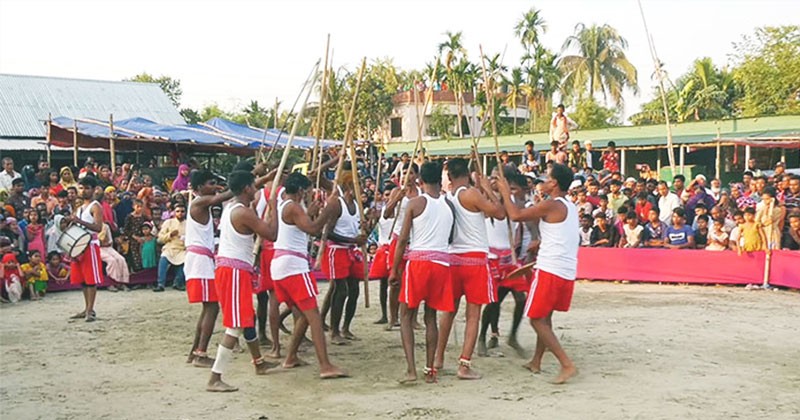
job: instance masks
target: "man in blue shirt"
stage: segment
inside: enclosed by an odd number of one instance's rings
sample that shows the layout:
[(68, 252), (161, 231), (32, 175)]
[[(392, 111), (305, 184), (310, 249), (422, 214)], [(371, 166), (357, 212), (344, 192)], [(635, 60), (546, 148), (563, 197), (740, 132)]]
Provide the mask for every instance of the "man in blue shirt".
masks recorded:
[(686, 214), (683, 208), (677, 208), (673, 211), (672, 220), (672, 225), (666, 229), (665, 248), (676, 249), (691, 249), (695, 247), (694, 236), (694, 232), (691, 227), (686, 225)]

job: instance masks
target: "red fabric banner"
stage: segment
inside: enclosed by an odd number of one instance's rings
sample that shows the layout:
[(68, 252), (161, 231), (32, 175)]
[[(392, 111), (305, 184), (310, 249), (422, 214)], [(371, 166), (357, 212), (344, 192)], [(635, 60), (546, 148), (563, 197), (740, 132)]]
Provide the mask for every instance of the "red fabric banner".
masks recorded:
[[(765, 257), (763, 252), (746, 253), (740, 256), (736, 252), (727, 251), (653, 249), (593, 248), (580, 247), (578, 257), (578, 279), (643, 281), (648, 282), (733, 284), (763, 284)], [(780, 259), (773, 257), (773, 264)]]
[(800, 289), (800, 252), (796, 251), (777, 250), (779, 251), (773, 251), (771, 258), (769, 281), (770, 285), (787, 287), (796, 289)]

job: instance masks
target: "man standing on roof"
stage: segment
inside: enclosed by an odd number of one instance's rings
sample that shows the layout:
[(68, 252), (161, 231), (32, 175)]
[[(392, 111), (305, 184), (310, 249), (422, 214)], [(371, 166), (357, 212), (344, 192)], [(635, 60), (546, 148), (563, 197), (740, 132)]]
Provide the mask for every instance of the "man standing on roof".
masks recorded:
[(559, 150), (565, 150), (567, 142), (570, 138), (570, 130), (578, 127), (576, 123), (567, 117), (564, 112), (565, 108), (563, 104), (559, 104), (556, 109), (556, 112), (551, 121), (549, 133), (551, 141), (557, 141), (559, 145)]

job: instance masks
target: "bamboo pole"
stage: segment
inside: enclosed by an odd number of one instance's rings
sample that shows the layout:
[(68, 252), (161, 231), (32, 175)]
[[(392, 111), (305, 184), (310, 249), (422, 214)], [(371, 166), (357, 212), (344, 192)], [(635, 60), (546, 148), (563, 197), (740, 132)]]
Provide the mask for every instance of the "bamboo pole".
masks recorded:
[[(324, 61), (323, 78), (321, 86), (320, 96), (317, 119), (316, 138), (314, 149), (312, 150), (311, 165), (311, 170), (318, 169), (318, 164), (321, 165), (320, 152), (320, 142), (323, 137), (324, 139), (325, 123), (325, 106), (324, 108), (327, 93), (328, 77), (328, 59), (330, 43), (330, 33), (327, 37), (325, 56)], [(318, 181), (316, 187), (319, 188)]]
[(77, 120), (73, 119), (73, 165), (74, 167), (78, 167), (78, 137)]
[[(293, 104), (290, 112), (294, 110), (305, 89), (311, 89), (318, 78), (318, 68), (320, 63), (319, 59), (312, 68), (311, 72), (304, 83)], [(274, 153), (276, 147), (284, 131), (286, 123), (283, 129), (281, 129), (272, 145), (265, 161), (269, 161)], [(268, 129), (264, 128), (264, 133), (260, 149), (263, 157), (264, 142), (265, 144)], [(295, 122), (305, 108), (305, 104), (296, 118)], [(277, 113), (275, 116), (275, 124), (277, 127)], [(308, 82), (313, 79), (310, 87)], [(276, 104), (276, 113), (277, 111), (277, 102)], [(287, 124), (288, 122), (288, 113), (287, 115)], [(286, 147), (288, 150), (288, 143)], [(294, 123), (293, 128), (294, 130)]]
[(110, 157), (111, 163), (110, 161), (111, 170), (112, 174), (115, 173), (116, 165), (116, 155), (115, 144), (114, 127), (113, 114), (109, 114), (109, 126), (110, 132), (109, 141)]
[(278, 166), (276, 175), (273, 181), (270, 193), (270, 199), (274, 198), (280, 184), (280, 177), (288, 159), (289, 152), (291, 148), (291, 144), (296, 134), (301, 119), (311, 93), (318, 78), (318, 67), (320, 62), (318, 60), (312, 72), (313, 74), (311, 84), (307, 90), (305, 98), (295, 119), (280, 162)]
[[(506, 181), (500, 157), (499, 141), (498, 140), (496, 124), (496, 120), (494, 112), (494, 102), (493, 83), (490, 87), (490, 80), (487, 73), (485, 65), (485, 56), (481, 45), (479, 45), (482, 72), (484, 77), (484, 88), (486, 92), (487, 102), (487, 107), (490, 112), (492, 131), (495, 147), (495, 156), (497, 161), (499, 177), (504, 181)], [(510, 218), (506, 217), (509, 242), (512, 246), (515, 243)], [(517, 265), (517, 260), (515, 252), (511, 253), (513, 265)]]
[[(357, 210), (359, 213), (359, 218), (361, 221), (360, 232), (366, 236), (369, 233), (365, 230), (366, 225), (363, 220), (365, 217), (360, 186), (359, 176), (356, 161), (356, 156), (354, 142), (351, 138), (349, 145), (351, 160), (351, 172), (353, 180), (353, 186)], [(364, 283), (365, 307), (370, 308), (369, 287), (369, 268), (367, 262), (367, 249), (366, 244), (361, 246), (362, 254), (364, 261), (364, 275), (363, 279)], [(347, 209), (343, 207), (342, 211), (347, 211)]]
[(51, 154), (51, 148), (52, 118), (52, 114), (48, 112), (48, 116), (46, 128), (46, 148), (48, 167), (52, 167)]

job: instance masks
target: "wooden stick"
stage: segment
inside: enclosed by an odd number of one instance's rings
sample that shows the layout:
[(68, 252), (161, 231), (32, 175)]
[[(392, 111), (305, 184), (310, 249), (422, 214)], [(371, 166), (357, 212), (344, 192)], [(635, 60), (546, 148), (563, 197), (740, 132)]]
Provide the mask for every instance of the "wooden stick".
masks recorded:
[(312, 72), (313, 76), (311, 83), (307, 90), (305, 98), (295, 119), (280, 162), (278, 166), (276, 175), (272, 183), (273, 188), (271, 188), (270, 195), (270, 199), (274, 198), (280, 184), (280, 177), (288, 159), (289, 152), (291, 148), (291, 144), (296, 134), (301, 119), (314, 86), (315, 85), (319, 75), (318, 68), (320, 61), (318, 60)]
[(320, 145), (320, 141), (323, 137), (325, 120), (324, 111), (324, 107), (327, 91), (328, 69), (328, 58), (330, 42), (330, 33), (327, 37), (323, 76), (323, 81), (321, 85), (320, 98), (318, 110), (317, 122), (316, 139), (314, 148), (312, 151), (311, 164), (310, 168), (312, 170), (317, 167), (317, 162), (319, 160)]
[(114, 129), (113, 114), (109, 114), (109, 126), (110, 130), (109, 143), (111, 166), (111, 172), (114, 173), (116, 168), (116, 157), (115, 144)]
[(73, 155), (73, 161), (74, 167), (78, 167), (78, 137), (77, 120), (73, 118), (73, 148), (74, 146)]
[[(290, 111), (290, 112), (294, 110), (304, 90), (307, 88), (311, 90), (319, 76), (317, 73), (320, 62), (319, 59), (312, 68), (311, 72), (304, 83)], [(284, 125), (272, 145), (265, 161), (269, 161), (271, 158), (285, 129), (285, 125)], [(263, 149), (267, 134), (267, 130), (265, 126), (260, 150), (263, 156)], [(298, 119), (302, 112), (305, 106), (303, 106), (298, 114)], [(277, 127), (277, 113), (274, 120)], [(308, 86), (310, 80), (314, 79), (310, 86)], [(289, 146), (287, 143), (286, 150)], [(288, 114), (287, 116), (287, 123), (288, 121)], [(293, 130), (295, 125), (293, 123)]]
[[(353, 179), (353, 186), (357, 209), (362, 220), (360, 228), (361, 233), (366, 236), (368, 233), (365, 228), (365, 223), (363, 223), (365, 217), (360, 186), (358, 170), (357, 169), (355, 147), (352, 138), (349, 142), (349, 146), (351, 158), (351, 172)], [(365, 243), (361, 248), (364, 261), (364, 277), (363, 279), (364, 283), (365, 305), (366, 309), (370, 307), (369, 292), (369, 268), (367, 262), (367, 247)], [(342, 211), (347, 211), (347, 209), (343, 207)]]
[[(492, 128), (492, 132), (495, 145), (495, 156), (497, 161), (499, 177), (504, 181), (506, 181), (500, 157), (500, 153), (496, 125), (496, 121), (494, 113), (494, 99), (493, 86), (489, 85), (489, 79), (484, 62), (485, 57), (482, 49), (482, 45), (479, 45), (479, 48), (481, 56), (481, 66), (484, 79), (484, 87), (487, 98), (487, 106), (490, 113)], [(513, 249), (513, 244), (515, 243), (510, 219), (507, 215), (506, 219), (508, 230), (509, 241)], [(512, 262), (515, 266), (517, 264), (517, 260), (515, 252), (511, 252)]]
[(48, 112), (48, 117), (46, 127), (46, 147), (48, 167), (52, 166), (51, 157), (51, 138), (52, 114)]

